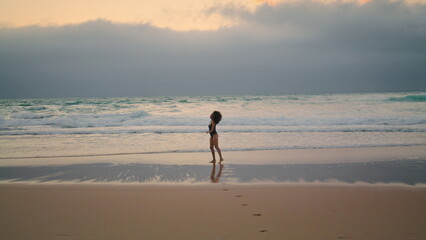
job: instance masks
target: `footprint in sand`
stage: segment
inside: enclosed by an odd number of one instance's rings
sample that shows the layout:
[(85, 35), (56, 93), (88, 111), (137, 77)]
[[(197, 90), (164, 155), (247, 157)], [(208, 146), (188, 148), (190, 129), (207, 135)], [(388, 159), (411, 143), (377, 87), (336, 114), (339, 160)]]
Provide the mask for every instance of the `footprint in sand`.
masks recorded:
[(242, 197), (242, 195), (237, 195), (234, 197)]
[(263, 232), (261, 233), (266, 232), (269, 230), (261, 229), (263, 230), (259, 230), (259, 232)]
[(254, 216), (262, 216), (262, 214), (258, 213), (256, 214), (251, 214)]
[(228, 191), (230, 189), (223, 189), (223, 191)]
[(241, 206), (248, 206), (248, 204), (241, 204)]

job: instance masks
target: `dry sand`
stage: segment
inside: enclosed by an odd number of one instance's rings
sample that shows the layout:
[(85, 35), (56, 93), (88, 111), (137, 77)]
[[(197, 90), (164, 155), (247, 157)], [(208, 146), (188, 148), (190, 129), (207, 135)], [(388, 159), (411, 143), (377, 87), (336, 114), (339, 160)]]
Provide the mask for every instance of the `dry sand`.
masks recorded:
[(162, 185), (44, 184), (0, 184), (0, 239), (168, 239), (317, 239), (426, 239), (426, 187), (342, 184), (302, 184), (252, 185), (217, 184), (195, 185)]

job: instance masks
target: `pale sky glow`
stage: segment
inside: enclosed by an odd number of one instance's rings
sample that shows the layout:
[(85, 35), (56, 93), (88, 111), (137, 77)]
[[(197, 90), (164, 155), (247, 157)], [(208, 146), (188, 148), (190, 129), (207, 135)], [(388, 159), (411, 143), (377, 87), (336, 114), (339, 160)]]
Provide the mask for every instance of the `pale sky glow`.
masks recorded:
[(216, 14), (206, 14), (205, 11), (214, 6), (232, 4), (241, 6), (248, 9), (253, 9), (259, 4), (251, 0), (231, 0), (227, 1), (207, 0), (158, 0), (154, 1), (146, 0), (124, 0), (120, 1), (112, 0), (63, 0), (59, 1), (53, 0), (6, 0), (0, 2), (0, 25), (11, 27), (19, 27), (31, 25), (39, 25), (44, 26), (55, 25), (76, 24), (87, 21), (98, 19), (105, 19), (113, 22), (128, 23), (149, 23), (156, 27), (169, 28), (175, 30), (215, 30), (219, 28), (234, 25), (236, 22)]
[[(7, 27), (20, 27), (32, 25), (48, 26), (55, 25), (77, 24), (88, 21), (99, 19), (103, 19), (114, 22), (125, 23), (149, 23), (154, 26), (162, 28), (167, 28), (180, 31), (195, 30), (216, 30), (220, 28), (233, 26), (239, 23), (238, 19), (230, 19), (216, 13), (206, 13), (212, 8), (219, 6), (227, 6), (232, 5), (247, 10), (252, 11), (264, 4), (274, 6), (283, 2), (297, 2), (298, 0), (188, 0), (123, 0), (119, 1), (115, 0), (63, 0), (59, 1), (55, 0), (4, 0), (0, 2), (0, 26)], [(426, 3), (426, 0), (406, 0), (407, 3)], [(318, 0), (318, 2), (329, 3), (338, 2), (338, 0)], [(339, 2), (349, 2), (357, 0), (343, 0)], [(358, 0), (360, 4), (370, 0)]]

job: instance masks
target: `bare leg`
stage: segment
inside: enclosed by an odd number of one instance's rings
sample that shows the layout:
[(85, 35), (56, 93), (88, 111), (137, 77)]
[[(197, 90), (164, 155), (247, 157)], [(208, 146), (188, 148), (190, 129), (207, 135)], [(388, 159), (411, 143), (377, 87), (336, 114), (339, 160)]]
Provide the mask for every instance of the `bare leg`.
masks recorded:
[(221, 149), (219, 147), (218, 138), (219, 138), (218, 134), (215, 134), (213, 137), (213, 144), (216, 149), (218, 153), (220, 158), (220, 162), (222, 162), (224, 160), (221, 153)]
[(216, 162), (214, 149), (214, 145), (213, 138), (210, 138), (210, 149), (212, 154), (213, 160), (212, 159), (211, 163), (215, 163)]

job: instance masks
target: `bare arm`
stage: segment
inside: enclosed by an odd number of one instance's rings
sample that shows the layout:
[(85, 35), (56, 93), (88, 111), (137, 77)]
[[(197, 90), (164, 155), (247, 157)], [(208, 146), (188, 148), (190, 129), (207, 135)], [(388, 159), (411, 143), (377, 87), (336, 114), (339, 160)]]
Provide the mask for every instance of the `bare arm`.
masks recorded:
[(215, 127), (216, 124), (212, 121), (211, 122), (211, 128), (208, 132), (207, 130), (206, 133), (210, 133), (214, 131)]

